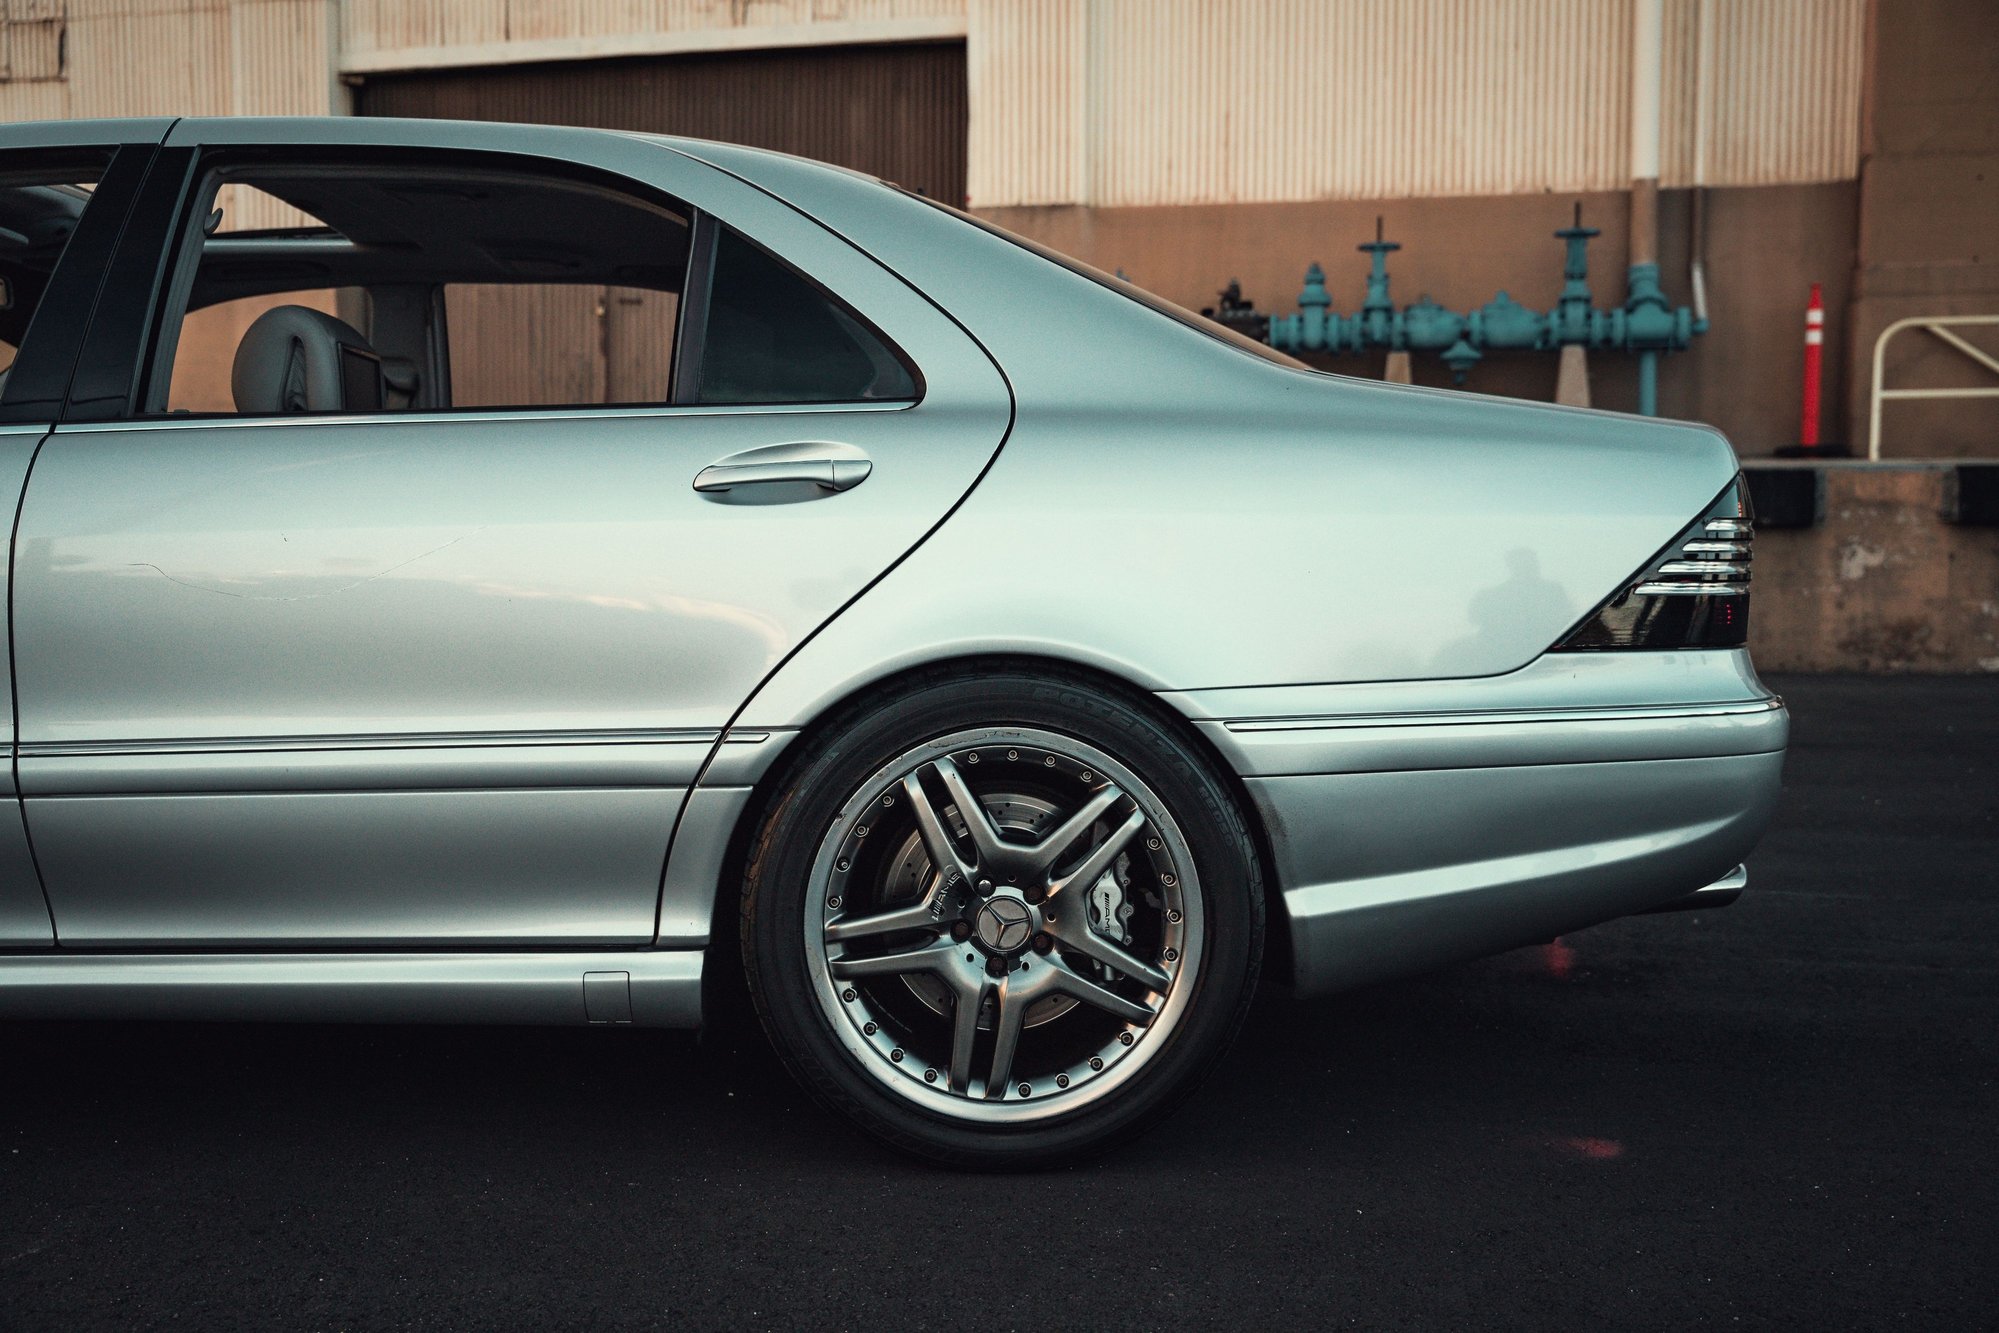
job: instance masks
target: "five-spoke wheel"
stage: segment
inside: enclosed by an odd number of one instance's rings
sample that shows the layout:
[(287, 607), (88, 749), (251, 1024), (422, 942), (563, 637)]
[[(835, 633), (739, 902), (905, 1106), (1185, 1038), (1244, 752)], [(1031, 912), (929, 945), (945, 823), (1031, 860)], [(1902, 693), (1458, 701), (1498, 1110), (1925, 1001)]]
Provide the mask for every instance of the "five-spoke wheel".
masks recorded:
[(766, 820), (746, 885), (745, 967), (778, 1049), (809, 1084), (884, 1136), (938, 1157), (978, 1164), (1029, 1164), (1096, 1149), (1179, 1098), (1221, 1052), (1245, 1005), (1261, 942), (1261, 897), (1238, 811), (1188, 745), (1148, 709), (1032, 676), (933, 683), (881, 704), (846, 731), (822, 740)]
[(807, 895), (808, 929), (819, 937), (811, 961), (826, 1010), (882, 1080), (908, 1097), (971, 1100), (981, 1105), (952, 1108), (962, 1116), (1027, 1118), (1092, 1097), (1123, 1079), (1156, 1048), (1198, 966), (1202, 921), (1198, 885), (1182, 833), (1154, 793), (1113, 758), (1078, 740), (1035, 728), (954, 733), (906, 751), (860, 786), (824, 837)]

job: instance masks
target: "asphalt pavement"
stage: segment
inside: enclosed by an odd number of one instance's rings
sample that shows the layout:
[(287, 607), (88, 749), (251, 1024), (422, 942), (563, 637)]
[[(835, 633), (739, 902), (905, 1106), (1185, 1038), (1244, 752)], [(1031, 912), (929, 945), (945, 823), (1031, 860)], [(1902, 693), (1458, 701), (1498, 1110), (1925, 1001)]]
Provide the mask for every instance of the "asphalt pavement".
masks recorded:
[(1794, 741), (1780, 821), (1751, 863), (1751, 890), (1726, 911), (1634, 919), (1420, 979), (1308, 1004), (1266, 993), (1220, 1075), (1163, 1129), (1097, 1165), (1032, 1177), (963, 1176), (902, 1161), (817, 1110), (762, 1056), (705, 1050), (689, 1035), (623, 1031), (37, 1024), (0, 1027), (0, 1328), (1166, 1327), (1994, 1326), (1999, 1301), (1999, 679), (1777, 680), (1794, 707)]

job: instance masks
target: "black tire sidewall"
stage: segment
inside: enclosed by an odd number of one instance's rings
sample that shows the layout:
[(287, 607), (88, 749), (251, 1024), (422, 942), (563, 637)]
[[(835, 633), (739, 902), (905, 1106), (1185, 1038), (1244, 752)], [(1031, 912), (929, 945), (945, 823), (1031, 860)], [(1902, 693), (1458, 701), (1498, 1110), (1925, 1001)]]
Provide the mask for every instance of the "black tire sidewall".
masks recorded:
[[(1085, 681), (1025, 672), (984, 672), (914, 681), (848, 713), (797, 752), (761, 821), (747, 866), (741, 944), (752, 997), (780, 1056), (808, 1089), (876, 1135), (899, 1147), (955, 1166), (1050, 1166), (1126, 1142), (1176, 1106), (1216, 1064), (1241, 1023), (1261, 958), (1264, 900), (1254, 851), (1237, 804), (1201, 754), (1156, 707)], [(1186, 1010), (1144, 1066), (1114, 1092), (1067, 1113), (1017, 1125), (977, 1125), (936, 1114), (894, 1093), (859, 1065), (829, 1023), (815, 993), (804, 940), (805, 899), (818, 846), (841, 807), (872, 773), (927, 740), (972, 728), (1032, 727), (1066, 734), (1103, 750), (1136, 773), (1173, 814), (1192, 854), (1204, 911), (1203, 953)]]

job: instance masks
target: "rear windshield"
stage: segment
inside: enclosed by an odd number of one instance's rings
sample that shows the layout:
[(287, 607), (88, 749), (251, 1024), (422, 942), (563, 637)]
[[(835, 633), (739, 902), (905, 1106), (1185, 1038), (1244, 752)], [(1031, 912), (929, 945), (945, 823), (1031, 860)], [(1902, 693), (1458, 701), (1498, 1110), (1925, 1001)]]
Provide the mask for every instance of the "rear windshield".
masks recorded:
[(1041, 258), (1100, 285), (1186, 327), (1265, 360), (1294, 369), (1311, 370), (1305, 363), (1130, 283), (1044, 245), (928, 197), (911, 194), (920, 201), (1032, 253)]

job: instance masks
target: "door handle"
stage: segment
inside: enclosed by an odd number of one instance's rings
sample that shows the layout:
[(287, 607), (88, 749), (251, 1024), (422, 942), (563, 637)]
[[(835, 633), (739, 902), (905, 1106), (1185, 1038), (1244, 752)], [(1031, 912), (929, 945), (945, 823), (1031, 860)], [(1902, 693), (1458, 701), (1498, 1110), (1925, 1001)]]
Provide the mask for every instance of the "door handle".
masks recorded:
[(693, 483), (695, 491), (707, 493), (726, 492), (741, 486), (786, 483), (813, 483), (830, 492), (842, 492), (857, 486), (871, 474), (872, 464), (866, 460), (817, 459), (737, 465), (717, 464), (701, 469)]
[(811, 484), (833, 493), (848, 491), (869, 477), (873, 463), (855, 446), (829, 442), (807, 442), (762, 447), (734, 454), (700, 470), (693, 482), (693, 489), (706, 494), (725, 493), (739, 487), (782, 484)]

